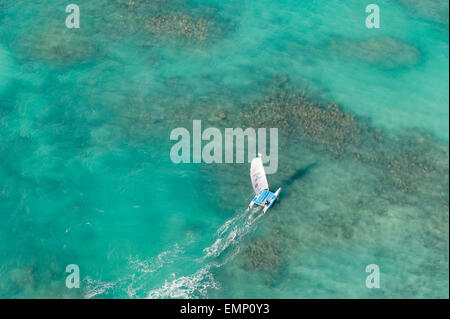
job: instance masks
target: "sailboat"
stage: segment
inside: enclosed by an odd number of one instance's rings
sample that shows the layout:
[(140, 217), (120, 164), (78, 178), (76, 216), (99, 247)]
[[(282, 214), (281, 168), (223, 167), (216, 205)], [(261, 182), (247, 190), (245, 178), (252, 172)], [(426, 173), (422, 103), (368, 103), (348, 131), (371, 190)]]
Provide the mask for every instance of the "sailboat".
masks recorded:
[(278, 197), (278, 196), (282, 188), (278, 188), (274, 193), (270, 191), (262, 161), (261, 154), (257, 154), (259, 155), (251, 161), (250, 174), (251, 179), (254, 191), (255, 192), (255, 196), (249, 205), (249, 208), (252, 208), (254, 204), (263, 207), (264, 214), (273, 204)]

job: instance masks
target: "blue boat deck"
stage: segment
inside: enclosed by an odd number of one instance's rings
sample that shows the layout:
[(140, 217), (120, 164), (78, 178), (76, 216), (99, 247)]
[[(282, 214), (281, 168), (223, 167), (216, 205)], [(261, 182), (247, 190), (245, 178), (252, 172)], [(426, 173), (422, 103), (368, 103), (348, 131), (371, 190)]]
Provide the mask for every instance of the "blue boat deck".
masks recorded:
[[(255, 204), (262, 206), (268, 205), (276, 196), (275, 194), (267, 190), (262, 190), (253, 200)], [(267, 201), (266, 205), (265, 203), (264, 205), (264, 201)]]

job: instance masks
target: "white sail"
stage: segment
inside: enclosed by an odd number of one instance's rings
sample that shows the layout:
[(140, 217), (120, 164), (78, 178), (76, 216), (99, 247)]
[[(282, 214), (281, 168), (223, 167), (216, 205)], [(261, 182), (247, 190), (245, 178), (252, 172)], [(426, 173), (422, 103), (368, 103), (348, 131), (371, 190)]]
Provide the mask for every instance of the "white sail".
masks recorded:
[(257, 196), (263, 189), (267, 189), (269, 188), (267, 180), (262, 161), (261, 156), (254, 158), (251, 163), (250, 174), (250, 175), (255, 193)]

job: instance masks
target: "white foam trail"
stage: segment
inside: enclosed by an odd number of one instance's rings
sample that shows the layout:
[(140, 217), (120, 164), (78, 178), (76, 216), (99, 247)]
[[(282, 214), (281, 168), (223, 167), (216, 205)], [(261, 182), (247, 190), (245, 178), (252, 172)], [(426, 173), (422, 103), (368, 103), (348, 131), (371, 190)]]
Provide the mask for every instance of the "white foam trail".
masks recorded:
[(115, 282), (103, 282), (99, 280), (94, 280), (88, 277), (84, 279), (86, 290), (84, 297), (89, 299), (102, 294), (117, 286), (123, 286), (128, 283), (126, 293), (131, 298), (136, 298), (136, 292), (142, 287), (133, 287), (136, 282), (142, 282), (143, 278), (147, 278), (146, 276), (159, 270), (166, 264), (173, 263), (182, 251), (178, 244), (174, 244), (174, 248), (164, 251), (153, 257), (143, 260), (137, 257), (130, 257), (130, 267), (139, 274), (134, 273), (124, 278), (120, 279)]
[(250, 210), (246, 209), (242, 214), (238, 215), (227, 221), (216, 231), (217, 238), (213, 244), (203, 250), (205, 254), (199, 261), (202, 262), (206, 259), (219, 257), (228, 248), (232, 246), (236, 247), (224, 261), (219, 263), (213, 260), (190, 276), (182, 276), (167, 282), (160, 288), (149, 291), (148, 298), (152, 299), (159, 298), (190, 298), (205, 297), (208, 288), (217, 289), (220, 287), (209, 270), (213, 267), (218, 268), (225, 264), (230, 260), (234, 258), (240, 250), (238, 244), (243, 237), (251, 231), (251, 226), (264, 215), (258, 206)]
[(138, 271), (144, 273), (151, 273), (156, 271), (161, 268), (167, 263), (172, 263), (175, 259), (183, 250), (176, 243), (173, 249), (162, 252), (155, 257), (152, 257), (145, 260), (142, 260), (137, 257), (130, 258), (130, 265)]
[(244, 236), (251, 230), (251, 226), (265, 214), (261, 213), (255, 217), (253, 216), (261, 210), (258, 207), (250, 210), (248, 208), (244, 213), (233, 218), (227, 221), (216, 233), (218, 237), (214, 243), (209, 247), (208, 247), (203, 250), (205, 254), (202, 259), (203, 260), (210, 257), (217, 257), (221, 255), (227, 248), (233, 245), (238, 243), (240, 239)]
[[(203, 264), (209, 258), (209, 262), (191, 275), (177, 277), (173, 274), (173, 280), (166, 280), (163, 286), (152, 290), (147, 294), (147, 298), (198, 298), (205, 297), (208, 289), (216, 289), (220, 288), (219, 283), (215, 281), (214, 277), (210, 270), (213, 268), (218, 268), (224, 265), (238, 254), (240, 249), (238, 245), (242, 238), (253, 229), (252, 225), (260, 219), (264, 214), (258, 206), (252, 209), (247, 209), (243, 212), (226, 221), (216, 232), (216, 239), (213, 244), (203, 250), (204, 256), (195, 261)], [(117, 286), (126, 287), (126, 293), (131, 298), (136, 298), (139, 291), (144, 288), (144, 283), (148, 281), (148, 275), (158, 271), (166, 264), (175, 262), (183, 251), (177, 243), (174, 248), (164, 251), (153, 257), (142, 260), (137, 257), (130, 257), (130, 265), (136, 272), (116, 282), (103, 282), (85, 278), (87, 290), (85, 297), (90, 298), (100, 295)], [(217, 257), (221, 256), (227, 249), (227, 254), (224, 259), (218, 259)], [(138, 283), (137, 287), (133, 286)]]
[(85, 298), (89, 299), (101, 294), (105, 293), (108, 290), (113, 288), (116, 284), (115, 282), (104, 282), (96, 280), (94, 280), (88, 277), (82, 280), (86, 282), (85, 286), (87, 291), (84, 296)]
[(177, 278), (169, 282), (167, 280), (161, 288), (150, 291), (148, 295), (148, 299), (171, 298), (182, 298), (186, 299), (206, 296), (207, 288), (218, 288), (219, 284), (214, 279), (213, 275), (209, 271), (209, 267), (203, 267), (193, 274), (189, 276), (184, 276)]

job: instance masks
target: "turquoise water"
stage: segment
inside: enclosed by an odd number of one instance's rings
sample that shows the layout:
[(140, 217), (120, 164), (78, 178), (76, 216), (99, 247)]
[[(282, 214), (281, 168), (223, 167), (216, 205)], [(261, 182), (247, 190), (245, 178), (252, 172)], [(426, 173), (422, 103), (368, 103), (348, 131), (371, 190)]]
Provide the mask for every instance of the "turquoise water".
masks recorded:
[[(449, 92), (448, 2), (439, 0), (428, 1), (421, 5), (406, 0), (377, 2), (381, 9), (381, 30), (365, 28), (365, 4), (360, 1), (170, 1), (124, 0), (76, 1), (81, 10), (81, 29), (65, 29), (65, 1), (49, 0), (36, 3), (0, 0), (0, 277), (0, 298), (448, 298), (449, 272), (448, 194)], [(201, 119), (204, 127), (279, 127), (279, 170), (268, 177), (270, 185), (283, 187), (279, 202), (264, 215), (258, 209), (245, 210), (252, 196), (247, 164), (173, 164), (169, 155), (174, 142), (169, 140), (171, 130), (178, 127), (192, 128), (193, 119)], [(381, 279), (380, 289), (367, 289), (365, 267), (370, 264), (380, 265)], [(67, 264), (80, 265), (81, 289), (65, 288)], [(325, 106), (333, 101), (339, 105), (338, 111)]]

